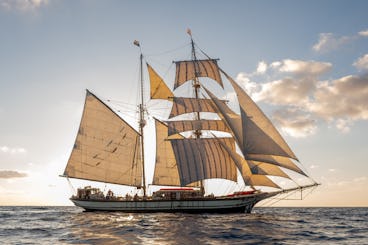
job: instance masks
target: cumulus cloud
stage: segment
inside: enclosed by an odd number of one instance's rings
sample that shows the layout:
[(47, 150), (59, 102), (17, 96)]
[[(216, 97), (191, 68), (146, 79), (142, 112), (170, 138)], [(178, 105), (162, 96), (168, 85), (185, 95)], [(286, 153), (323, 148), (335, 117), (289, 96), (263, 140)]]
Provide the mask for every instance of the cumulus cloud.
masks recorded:
[(345, 36), (340, 37), (336, 37), (333, 33), (320, 33), (318, 42), (312, 47), (314, 51), (319, 52), (327, 52), (333, 50), (335, 50), (341, 46), (349, 42), (354, 39), (355, 39), (355, 37)]
[[(270, 81), (257, 83), (252, 80), (257, 76), (257, 71), (252, 73), (239, 73), (237, 77), (237, 81), (254, 100), (263, 102), (273, 106), (275, 111), (272, 117), (273, 120), (283, 132), (294, 137), (304, 137), (315, 133), (317, 129), (317, 125), (318, 121), (324, 121), (334, 125), (341, 133), (348, 133), (356, 120), (368, 120), (368, 75), (350, 75), (332, 80), (321, 80), (320, 76), (326, 73), (332, 68), (332, 64), (323, 62), (286, 59), (284, 60), (271, 62), (263, 75), (267, 77)], [(363, 68), (366, 55), (357, 60), (356, 65)]]
[(25, 173), (20, 172), (12, 170), (0, 170), (0, 179), (4, 179), (19, 178), (27, 177), (28, 175)]
[(25, 11), (34, 10), (44, 5), (48, 4), (49, 0), (0, 0), (0, 7), (7, 10), (18, 10)]
[(272, 104), (279, 105), (288, 105), (292, 104), (297, 105), (302, 105), (308, 101), (308, 97), (310, 93), (315, 87), (314, 85), (315, 81), (314, 79), (302, 79), (300, 80), (292, 78), (283, 78), (285, 79), (278, 80), (263, 84), (261, 89), (256, 95), (259, 101), (264, 101)]
[(259, 61), (256, 72), (260, 74), (264, 74), (267, 70), (267, 66), (268, 67), (266, 62), (262, 61), (260, 63)]
[(285, 110), (279, 110), (275, 112), (272, 117), (273, 121), (280, 127), (282, 131), (289, 135), (293, 137), (305, 137), (315, 133), (317, 128), (315, 120), (311, 118), (311, 116), (295, 109), (290, 108)]
[[(333, 82), (321, 82), (314, 95), (314, 100), (306, 107), (310, 111), (327, 120), (341, 119), (358, 120), (368, 120), (368, 75), (362, 76), (349, 75), (332, 81)], [(337, 122), (345, 125), (341, 128), (346, 128), (347, 123)]]
[(276, 62), (278, 70), (282, 72), (287, 72), (292, 73), (296, 75), (303, 75), (316, 76), (321, 75), (325, 73), (331, 69), (332, 65), (331, 63), (323, 62), (311, 61), (295, 60), (289, 59), (285, 59), (285, 60), (277, 62)]
[(24, 148), (18, 147), (13, 148), (11, 147), (5, 146), (1, 146), (0, 148), (0, 152), (14, 154), (21, 154), (26, 153), (26, 150)]
[[(253, 95), (259, 91), (261, 87), (260, 86), (260, 85), (251, 80), (252, 74), (240, 73), (239, 73), (236, 78), (236, 80), (243, 88), (253, 99), (258, 100), (255, 98), (253, 98)], [(234, 94), (235, 96), (235, 93)]]
[(282, 73), (288, 73), (288, 76), (284, 78), (259, 85), (262, 89), (253, 90), (254, 96), (259, 100), (278, 105), (303, 105), (309, 101), (309, 96), (316, 89), (316, 85), (318, 81), (317, 77), (325, 73), (330, 70), (332, 66), (330, 63), (312, 61), (308, 61), (285, 59), (287, 60), (272, 62), (271, 67), (275, 70)]
[(358, 59), (357, 61), (352, 64), (359, 70), (367, 70), (368, 72), (368, 54), (365, 54), (365, 55), (359, 58)]

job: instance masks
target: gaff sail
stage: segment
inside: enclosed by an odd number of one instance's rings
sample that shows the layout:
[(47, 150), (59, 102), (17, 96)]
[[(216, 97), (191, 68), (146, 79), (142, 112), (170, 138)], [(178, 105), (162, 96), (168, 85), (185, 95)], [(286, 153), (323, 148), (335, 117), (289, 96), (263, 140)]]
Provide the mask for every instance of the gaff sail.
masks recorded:
[(83, 113), (78, 132), (73, 149), (65, 170), (64, 175), (71, 178), (83, 179), (138, 187), (142, 186), (142, 165), (140, 155), (139, 133), (135, 130), (92, 93), (87, 90)]

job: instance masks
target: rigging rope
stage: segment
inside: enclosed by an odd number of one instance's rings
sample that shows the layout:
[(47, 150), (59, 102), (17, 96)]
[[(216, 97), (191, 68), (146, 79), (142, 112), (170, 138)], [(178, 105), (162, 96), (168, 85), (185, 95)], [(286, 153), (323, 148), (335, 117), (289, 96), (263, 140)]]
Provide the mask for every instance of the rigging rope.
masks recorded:
[(166, 54), (171, 53), (175, 51), (183, 48), (187, 46), (191, 45), (191, 43), (186, 43), (182, 45), (172, 49), (168, 50), (158, 53), (149, 54), (147, 55), (148, 54), (145, 55), (146, 57), (159, 56)]
[(66, 178), (68, 182), (68, 184), (71, 190), (72, 190), (72, 191), (73, 196), (76, 192), (76, 191), (69, 178), (67, 176)]

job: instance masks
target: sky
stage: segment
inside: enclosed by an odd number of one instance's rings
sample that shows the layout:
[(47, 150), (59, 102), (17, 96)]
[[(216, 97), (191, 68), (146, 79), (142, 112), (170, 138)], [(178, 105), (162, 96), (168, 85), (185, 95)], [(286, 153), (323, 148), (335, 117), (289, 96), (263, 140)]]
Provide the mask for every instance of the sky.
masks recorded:
[[(288, 206), (368, 206), (368, 36), (367, 1), (225, 1), (195, 0), (179, 1), (125, 1), (111, 0), (107, 1), (87, 0), (66, 1), (58, 0), (0, 0), (0, 205), (72, 205), (68, 199), (72, 192), (67, 180), (58, 176), (63, 173), (74, 142), (83, 108), (85, 89), (89, 89), (102, 99), (116, 101), (110, 105), (119, 111), (132, 110), (138, 93), (139, 61), (139, 50), (131, 42), (139, 39), (145, 57), (167, 81), (172, 88), (172, 61), (190, 57), (190, 40), (185, 30), (190, 27), (197, 45), (212, 57), (218, 57), (220, 66), (237, 81), (260, 106), (275, 124), (301, 162), (304, 169), (321, 185), (301, 201), (283, 201), (275, 205)], [(235, 96), (231, 91), (224, 95), (231, 102)], [(131, 113), (126, 120), (132, 124), (136, 123)], [(81, 186), (83, 182), (73, 181), (74, 188)], [(157, 108), (153, 108), (152, 116), (158, 116)]]

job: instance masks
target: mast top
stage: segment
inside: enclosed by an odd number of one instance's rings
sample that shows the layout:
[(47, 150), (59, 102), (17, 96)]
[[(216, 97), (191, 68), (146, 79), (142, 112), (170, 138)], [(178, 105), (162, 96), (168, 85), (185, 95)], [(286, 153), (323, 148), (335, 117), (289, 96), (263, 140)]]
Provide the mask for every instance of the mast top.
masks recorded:
[(187, 28), (187, 31), (186, 31), (188, 35), (192, 38), (192, 33), (190, 28)]

